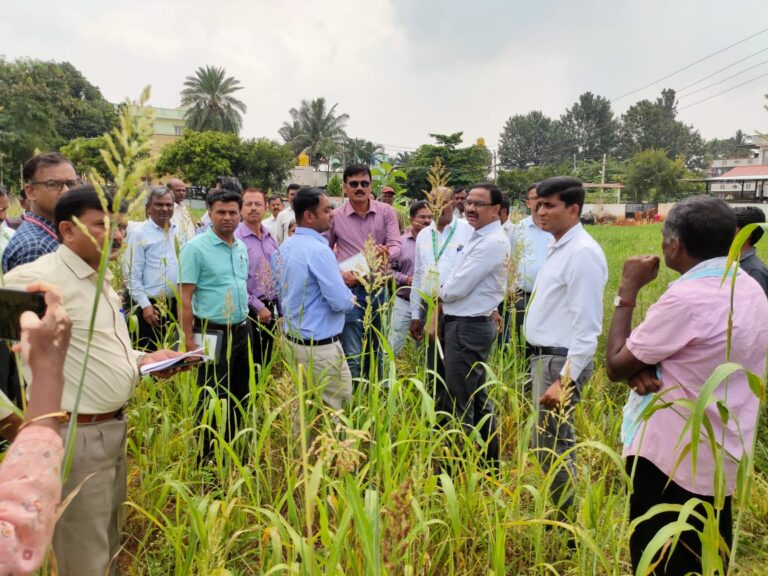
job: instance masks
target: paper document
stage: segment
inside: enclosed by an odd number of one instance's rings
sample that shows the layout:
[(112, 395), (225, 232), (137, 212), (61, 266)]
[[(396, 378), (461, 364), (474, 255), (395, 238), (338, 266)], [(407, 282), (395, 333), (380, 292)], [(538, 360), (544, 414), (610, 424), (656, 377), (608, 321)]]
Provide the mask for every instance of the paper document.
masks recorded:
[(211, 358), (203, 354), (203, 349), (201, 348), (171, 358), (143, 365), (140, 370), (142, 375), (148, 374), (165, 370), (177, 366), (189, 364), (196, 364), (211, 361)]
[(345, 272), (354, 272), (364, 276), (370, 272), (370, 268), (366, 259), (362, 252), (358, 252), (357, 254), (340, 262), (338, 267)]

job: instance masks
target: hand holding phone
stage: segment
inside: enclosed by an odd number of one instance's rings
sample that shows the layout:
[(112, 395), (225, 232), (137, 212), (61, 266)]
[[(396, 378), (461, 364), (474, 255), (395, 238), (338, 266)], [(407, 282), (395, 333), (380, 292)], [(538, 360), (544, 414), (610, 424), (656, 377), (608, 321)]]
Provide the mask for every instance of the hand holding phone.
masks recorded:
[(45, 297), (43, 292), (30, 292), (12, 289), (0, 288), (0, 339), (19, 340), (21, 332), (20, 323), (20, 318), (23, 312), (28, 311), (34, 312), (40, 319), (44, 316), (46, 309)]

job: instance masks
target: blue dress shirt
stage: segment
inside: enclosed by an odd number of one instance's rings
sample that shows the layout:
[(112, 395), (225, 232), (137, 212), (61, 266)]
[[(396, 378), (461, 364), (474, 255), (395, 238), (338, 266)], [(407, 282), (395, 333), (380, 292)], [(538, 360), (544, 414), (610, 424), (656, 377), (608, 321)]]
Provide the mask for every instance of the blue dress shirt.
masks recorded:
[(310, 228), (297, 227), (295, 234), (283, 242), (272, 257), (272, 272), (287, 331), (304, 339), (320, 340), (339, 335), (344, 327), (345, 313), (354, 307), (353, 294), (344, 283), (338, 264), (326, 238)]
[(25, 219), (11, 239), (2, 254), (2, 266), (3, 272), (7, 272), (20, 265), (33, 262), (43, 255), (57, 251), (59, 244), (55, 234), (55, 224), (42, 216), (25, 211), (25, 217), (34, 218), (38, 223)]
[(150, 298), (155, 298), (162, 295), (173, 296), (178, 282), (177, 229), (176, 224), (171, 224), (167, 231), (162, 229), (153, 220), (149, 219), (128, 236), (128, 245), (124, 260), (125, 273), (129, 278), (129, 289), (132, 298), (142, 309), (150, 305)]

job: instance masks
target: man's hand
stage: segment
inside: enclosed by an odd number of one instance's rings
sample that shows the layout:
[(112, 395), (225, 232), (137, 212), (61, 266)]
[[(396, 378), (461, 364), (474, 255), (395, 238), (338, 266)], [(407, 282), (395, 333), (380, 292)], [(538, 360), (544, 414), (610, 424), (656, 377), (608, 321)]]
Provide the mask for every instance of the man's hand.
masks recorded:
[(272, 314), (269, 309), (265, 306), (260, 311), (259, 309), (257, 318), (259, 322), (263, 324), (267, 324), (271, 323), (272, 319)]
[(502, 333), (503, 329), (503, 319), (496, 308), (492, 313), (491, 316), (496, 325), (497, 333)]
[(344, 282), (347, 287), (351, 288), (359, 284), (359, 280), (357, 275), (353, 272), (349, 271), (343, 271), (341, 272)]
[[(174, 358), (182, 355), (184, 353), (166, 349), (162, 349), (155, 352), (150, 353), (144, 356), (141, 361), (141, 366), (151, 363)], [(162, 371), (154, 372), (151, 375), (156, 378), (163, 379), (169, 378), (175, 374), (189, 369), (191, 366), (185, 366), (181, 364)]]
[(389, 250), (388, 246), (384, 245), (378, 245), (378, 244), (374, 246), (376, 253), (386, 261), (388, 260), (389, 256)]
[(628, 379), (628, 384), (638, 395), (645, 395), (656, 392), (660, 389), (662, 384), (661, 381), (656, 378), (656, 370), (652, 366), (641, 370)]
[(561, 398), (561, 384), (560, 379), (558, 379), (550, 385), (545, 392), (539, 399), (540, 405), (550, 410), (556, 410), (560, 404)]
[(405, 281), (405, 285), (410, 286), (412, 285), (413, 277), (412, 275), (407, 277)]
[(629, 296), (630, 298), (634, 299), (641, 288), (654, 280), (658, 274), (660, 261), (658, 256), (647, 255), (631, 257), (625, 260), (623, 267), (620, 285), (620, 294), (625, 297)]
[(411, 335), (415, 340), (420, 342), (423, 338), (424, 335), (423, 330), (423, 326), (420, 320), (414, 319), (416, 320), (411, 320), (410, 324), (409, 329)]
[(150, 304), (149, 306), (142, 308), (142, 315), (145, 322), (154, 327), (159, 327), (159, 318), (157, 313), (154, 307)]

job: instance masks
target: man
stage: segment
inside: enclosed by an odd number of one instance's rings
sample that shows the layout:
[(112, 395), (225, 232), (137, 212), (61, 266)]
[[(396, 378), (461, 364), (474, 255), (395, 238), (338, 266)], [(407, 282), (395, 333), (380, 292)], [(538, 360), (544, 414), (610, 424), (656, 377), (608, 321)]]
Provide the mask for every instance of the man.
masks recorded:
[(393, 188), (389, 186), (383, 186), (380, 191), (380, 201), (391, 206), (394, 202), (395, 192)]
[(276, 234), (275, 238), (279, 246), (287, 237), (290, 223), (295, 220), (295, 215), (292, 206), (293, 199), (298, 191), (301, 187), (300, 184), (292, 183), (287, 186), (287, 200), (288, 204), (276, 217), (275, 228)]
[(14, 230), (8, 226), (7, 220), (10, 201), (8, 193), (5, 187), (0, 185), (0, 259), (5, 249), (14, 234)]
[(187, 206), (184, 203), (187, 192), (187, 186), (181, 179), (173, 178), (166, 183), (166, 186), (173, 196), (174, 203), (173, 216), (171, 221), (175, 226), (175, 233), (179, 241), (179, 245), (183, 245), (188, 241), (195, 237), (196, 228), (192, 217)]
[[(524, 325), (525, 338), (531, 347), (532, 400), (538, 414), (538, 423), (532, 438), (532, 445), (545, 472), (549, 471), (556, 458), (564, 455), (575, 443), (572, 407), (580, 401), (582, 388), (591, 376), (598, 337), (602, 330), (603, 292), (607, 279), (607, 264), (602, 250), (583, 228), (579, 221), (585, 195), (580, 181), (570, 177), (554, 177), (541, 182), (537, 189), (537, 207), (542, 229), (553, 236), (548, 257), (538, 274)], [(562, 514), (569, 513), (573, 504), (570, 482), (576, 477), (575, 456), (571, 450), (556, 472), (551, 487), (551, 496)]]
[(411, 317), (410, 296), (415, 263), (416, 239), (421, 231), (432, 222), (432, 217), (427, 201), (416, 201), (409, 208), (410, 228), (401, 237), (401, 254), (399, 258), (391, 262), (393, 275), (396, 286), (394, 309), (388, 340), (393, 353), (396, 357), (400, 353), (409, 330)]
[[(498, 312), (502, 320), (502, 328), (497, 337), (497, 343), (501, 346), (510, 340), (511, 322), (513, 305), (511, 297), (512, 295), (509, 289), (505, 293), (504, 298), (498, 307)], [(509, 219), (511, 203), (509, 196), (503, 193), (502, 196), (499, 213), (499, 220), (503, 232), (508, 238), (514, 225)]]
[[(336, 210), (328, 236), (331, 249), (335, 249), (337, 260), (341, 262), (360, 253), (365, 253), (366, 243), (371, 237), (376, 254), (385, 266), (390, 261), (399, 258), (401, 251), (400, 231), (395, 210), (390, 206), (377, 201), (372, 197), (370, 169), (366, 165), (353, 164), (346, 167), (343, 173), (343, 188), (349, 201)], [(355, 273), (346, 271), (341, 274), (355, 296), (358, 305), (347, 313), (342, 338), (342, 346), (346, 354), (353, 379), (357, 379), (368, 372), (368, 364), (362, 360), (371, 351), (378, 367), (381, 356), (381, 348), (378, 335), (381, 331), (380, 310), (386, 300), (386, 286), (379, 287), (373, 294), (368, 294)], [(370, 304), (372, 314), (372, 329), (366, 336), (363, 322), (366, 306)], [(363, 341), (367, 342), (367, 350), (363, 350)]]
[(464, 202), (466, 221), (475, 230), (456, 260), (455, 266), (440, 289), (445, 333), (445, 399), (451, 406), (451, 412), (461, 420), (468, 435), (474, 427), (481, 426), (479, 431), (486, 444), (484, 457), (492, 465), (498, 465), (499, 447), (492, 402), (485, 386), (486, 371), (481, 364), (487, 362), (497, 331), (497, 307), (504, 297), (507, 277), (506, 262), (510, 257), (510, 244), (499, 223), (499, 212), (503, 195), (497, 187), (488, 182), (473, 186)]
[(467, 187), (458, 187), (454, 189), (453, 195), (454, 211), (454, 215), (456, 218), (463, 219), (465, 218), (465, 205), (464, 203), (467, 197)]
[(138, 338), (137, 349), (157, 350), (165, 337), (170, 324), (175, 321), (177, 306), (176, 295), (179, 267), (176, 248), (177, 228), (173, 221), (174, 209), (174, 195), (166, 186), (152, 188), (146, 199), (148, 219), (129, 235), (127, 243), (128, 247), (123, 260), (125, 274), (128, 278), (128, 287), (132, 303), (135, 307), (138, 324)]
[[(63, 193), (56, 204), (54, 218), (62, 243), (55, 252), (42, 256), (34, 262), (17, 267), (5, 276), (7, 286), (20, 289), (32, 283), (44, 281), (59, 287), (65, 308), (72, 321), (72, 334), (64, 369), (65, 382), (61, 403), (61, 410), (72, 412), (75, 408), (82, 376), (84, 376), (76, 421), (77, 428), (72, 465), (63, 493), (64, 497), (77, 489), (77, 494), (64, 510), (54, 532), (53, 545), (58, 573), (64, 576), (113, 573), (115, 569), (112, 560), (120, 550), (121, 519), (120, 508), (126, 496), (126, 425), (123, 410), (139, 380), (140, 365), (172, 357), (179, 354), (165, 349), (147, 355), (133, 350), (118, 298), (111, 286), (112, 275), (108, 268), (98, 299), (94, 327), (90, 330), (93, 305), (97, 298), (97, 280), (103, 245), (108, 241), (105, 215), (98, 195), (91, 185), (76, 187)], [(122, 241), (122, 231), (113, 217), (110, 227), (113, 235), (111, 259), (116, 258)], [(66, 437), (68, 426), (62, 425), (61, 434)], [(25, 376), (28, 382), (31, 376), (25, 365)], [(87, 360), (87, 371), (82, 371)]]
[[(10, 401), (18, 406), (22, 405), (21, 398), (21, 394), (18, 371), (14, 360), (9, 348), (11, 341), (0, 340), (0, 391), (4, 393), (7, 398), (0, 398), (0, 402)], [(10, 203), (8, 194), (6, 188), (0, 184), (0, 260), (4, 250), (13, 236), (15, 231), (7, 225), (7, 213)]]
[[(220, 340), (217, 344), (218, 356), (198, 371), (198, 386), (211, 386), (221, 398), (227, 398), (229, 417), (226, 429), (229, 437), (233, 437), (239, 420), (238, 402), (243, 403), (249, 391), (249, 346), (251, 331), (248, 321), (248, 294), (247, 289), (248, 267), (248, 252), (242, 241), (234, 235), (240, 221), (241, 195), (229, 189), (209, 192), (206, 200), (211, 226), (207, 231), (191, 240), (182, 248), (180, 255), (180, 284), (181, 304), (179, 312), (187, 350), (195, 348), (194, 332), (217, 333)], [(213, 448), (209, 441), (204, 441), (206, 454)], [(201, 394), (200, 405), (208, 404)]]
[[(438, 297), (439, 287), (444, 283), (455, 268), (458, 256), (469, 241), (475, 230), (463, 219), (459, 219), (454, 216), (453, 193), (449, 188), (441, 188), (431, 193), (431, 202), (433, 207), (442, 207), (437, 222), (433, 221), (419, 233), (416, 240), (414, 272), (410, 297), (411, 321), (409, 331), (415, 340), (422, 341), (424, 336), (424, 324), (427, 319), (428, 309), (422, 298), (422, 293), (428, 297)], [(437, 324), (438, 330), (427, 330), (426, 351), (428, 364), (438, 377), (435, 400), (439, 410), (450, 411), (451, 405), (443, 401), (445, 377), (444, 352), (445, 348), (442, 317), (432, 321), (429, 326)], [(435, 310), (434, 314), (440, 316), (439, 310)]]
[[(742, 245), (739, 264), (740, 268), (742, 269), (758, 282), (767, 297), (768, 295), (768, 269), (756, 254), (755, 246), (762, 237), (764, 232), (762, 227), (756, 227)], [(758, 224), (765, 223), (766, 219), (765, 214), (760, 208), (754, 207), (739, 207), (735, 209), (737, 221), (737, 232), (749, 224)]]
[(270, 264), (272, 256), (277, 249), (277, 244), (263, 224), (262, 219), (267, 207), (266, 195), (262, 190), (255, 188), (247, 188), (243, 194), (242, 220), (234, 235), (245, 244), (248, 255), (248, 278), (247, 283), (249, 318), (253, 340), (252, 356), (255, 365), (263, 367), (267, 364), (271, 355), (277, 311), (277, 301), (272, 281)]
[(55, 152), (36, 155), (26, 162), (22, 171), (25, 192), (29, 202), (29, 210), (25, 212), (23, 222), (4, 250), (2, 258), (2, 271), (7, 272), (19, 265), (34, 261), (41, 256), (55, 251), (58, 247), (58, 240), (53, 224), (55, 203), (60, 195), (77, 184), (77, 176), (71, 162), (62, 154)]
[(268, 217), (264, 219), (262, 223), (273, 238), (273, 240), (276, 236), (276, 219), (277, 217), (284, 207), (282, 199), (277, 196), (273, 196), (268, 199), (269, 215)]
[[(712, 390), (704, 411), (713, 436), (701, 428), (694, 471), (691, 452), (690, 407), (710, 393), (703, 385), (719, 365), (730, 361), (756, 374), (764, 374), (768, 341), (768, 303), (758, 283), (741, 269), (737, 273), (732, 293), (730, 278), (723, 284), (727, 257), (737, 223), (737, 216), (725, 202), (705, 195), (683, 199), (669, 213), (662, 230), (662, 250), (666, 266), (681, 274), (648, 310), (644, 321), (632, 330), (632, 316), (641, 288), (656, 278), (660, 259), (655, 256), (632, 257), (625, 261), (606, 347), (606, 371), (612, 381), (628, 380), (632, 389), (622, 428), (626, 469), (633, 481), (630, 496), (630, 520), (635, 521), (657, 505), (683, 505), (696, 498), (719, 510), (720, 551), (732, 550), (732, 499), (741, 462), (753, 445), (759, 404), (742, 370), (733, 372)], [(666, 548), (655, 573), (672, 574), (702, 573), (702, 545), (698, 531), (683, 531), (673, 550)], [(663, 511), (638, 524), (630, 537), (630, 553), (635, 573), (644, 551), (665, 525), (678, 520), (678, 511)], [(700, 503), (686, 519), (695, 530), (704, 530), (696, 515), (708, 515)], [(641, 419), (646, 404), (656, 402), (656, 410)], [(724, 558), (724, 572), (728, 571), (728, 558)], [(716, 444), (715, 454), (709, 442)]]
[(501, 224), (503, 231), (508, 237), (514, 225), (514, 223), (510, 221), (510, 214), (511, 202), (509, 196), (506, 194), (502, 194), (502, 202), (500, 206), (499, 215), (499, 220)]
[(297, 364), (304, 367), (313, 378), (314, 387), (320, 390), (324, 402), (335, 409), (340, 409), (352, 398), (352, 377), (339, 339), (345, 322), (345, 314), (354, 307), (354, 296), (345, 284), (327, 240), (322, 234), (331, 228), (333, 209), (324, 192), (317, 188), (303, 188), (295, 196), (293, 205), (297, 223), (296, 232), (279, 247), (272, 260), (272, 271), (284, 318), (287, 342)]
[(516, 271), (516, 278), (517, 290), (514, 301), (515, 309), (515, 328), (517, 336), (521, 334), (524, 319), (535, 281), (540, 270), (548, 255), (549, 245), (553, 240), (552, 234), (541, 229), (540, 217), (536, 209), (537, 199), (537, 182), (528, 186), (525, 203), (531, 214), (514, 225), (510, 233), (510, 242), (514, 253), (518, 255)]

